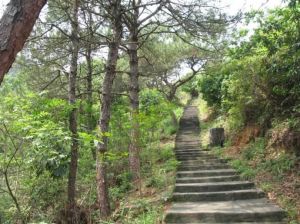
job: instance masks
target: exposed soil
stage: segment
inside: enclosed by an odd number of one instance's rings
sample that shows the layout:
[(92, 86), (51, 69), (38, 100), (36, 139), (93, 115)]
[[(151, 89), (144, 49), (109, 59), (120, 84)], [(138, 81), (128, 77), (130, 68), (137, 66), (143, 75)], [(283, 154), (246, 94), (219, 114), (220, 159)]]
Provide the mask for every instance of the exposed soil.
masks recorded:
[(253, 140), (260, 135), (261, 130), (259, 126), (257, 125), (250, 125), (246, 127), (240, 132), (240, 134), (236, 136), (233, 140), (233, 145), (235, 146), (242, 147), (249, 143)]
[[(288, 210), (287, 206), (296, 205), (297, 217), (298, 224), (300, 221), (300, 164), (299, 159), (295, 167), (287, 172), (283, 173), (281, 178), (275, 177), (271, 172), (265, 171), (261, 171), (257, 173), (253, 181), (259, 186), (262, 186), (267, 184), (271, 186), (267, 192), (269, 199), (275, 202)], [(258, 126), (249, 126), (244, 129), (235, 139), (233, 146), (230, 146), (224, 149), (224, 153), (226, 157), (233, 159), (241, 159), (241, 155), (242, 151), (246, 149), (248, 145), (254, 138), (259, 136), (260, 130)], [(272, 157), (272, 150), (266, 149), (266, 157), (267, 159)], [(254, 168), (256, 167), (258, 161), (250, 161), (249, 165)], [(279, 151), (278, 147), (276, 150)], [(267, 155), (268, 153), (271, 155)]]

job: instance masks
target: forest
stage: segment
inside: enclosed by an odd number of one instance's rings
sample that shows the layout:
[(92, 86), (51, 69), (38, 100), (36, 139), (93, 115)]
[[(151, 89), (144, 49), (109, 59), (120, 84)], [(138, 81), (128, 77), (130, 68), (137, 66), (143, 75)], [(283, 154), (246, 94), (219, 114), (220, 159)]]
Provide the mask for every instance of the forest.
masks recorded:
[[(164, 223), (164, 211), (170, 206), (177, 168), (180, 164), (174, 152), (176, 134), (185, 107), (191, 104), (199, 108), (201, 148), (208, 149), (215, 155), (230, 160), (230, 164), (238, 171), (243, 179), (252, 181), (267, 193), (268, 198), (286, 211), (289, 224), (300, 224), (300, 19), (300, 2), (296, 0), (284, 1), (284, 5), (268, 11), (258, 10), (228, 15), (217, 1), (201, 0), (27, 0), (20, 1), (11, 0), (7, 5), (0, 22), (0, 224), (51, 223), (89, 224), (96, 223), (107, 224), (118, 223), (139, 224)], [(225, 128), (225, 147), (212, 147), (209, 143), (209, 130), (215, 127)], [(255, 23), (255, 29), (246, 28)]]

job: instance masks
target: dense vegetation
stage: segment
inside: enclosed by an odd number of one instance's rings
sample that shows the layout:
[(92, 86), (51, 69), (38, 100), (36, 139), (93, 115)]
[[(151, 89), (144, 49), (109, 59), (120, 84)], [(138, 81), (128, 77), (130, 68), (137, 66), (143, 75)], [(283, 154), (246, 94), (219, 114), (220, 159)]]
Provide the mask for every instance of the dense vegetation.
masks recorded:
[[(200, 82), (200, 88), (204, 98), (208, 102), (209, 106), (213, 106), (228, 114), (233, 119), (232, 128), (237, 128), (251, 122), (258, 122), (264, 127), (269, 128), (272, 122), (281, 122), (286, 121), (292, 129), (300, 125), (298, 124), (299, 110), (299, 53), (299, 11), (298, 6), (295, 8), (285, 8), (274, 10), (265, 18), (259, 14), (254, 17), (260, 25), (250, 39), (245, 41), (240, 36), (236, 41), (237, 46), (229, 49), (226, 56), (222, 62), (215, 64), (208, 70), (206, 75)], [(245, 31), (241, 32), (242, 35), (248, 33)]]
[[(173, 153), (173, 142), (182, 109), (192, 96), (198, 100), (202, 121), (202, 133), (203, 147), (207, 146), (207, 134), (210, 127), (225, 126), (227, 136), (226, 149), (213, 149), (219, 155), (233, 158), (232, 165), (238, 169), (246, 179), (257, 177), (257, 182), (266, 190), (275, 194), (274, 198), (289, 211), (291, 223), (296, 223), (299, 216), (299, 206), (300, 104), (300, 4), (292, 0), (288, 6), (276, 9), (265, 15), (261, 12), (252, 12), (244, 15), (248, 22), (256, 22), (258, 26), (252, 35), (248, 30), (238, 31), (229, 36), (230, 26), (240, 17), (228, 18), (213, 2), (204, 0), (170, 1), (159, 0), (143, 1), (129, 1), (115, 0), (109, 1), (49, 0), (45, 11), (36, 25), (23, 51), (1, 85), (0, 128), (0, 223), (161, 223), (163, 212), (172, 189), (177, 162)], [(279, 190), (284, 184), (286, 191)]]
[(299, 85), (300, 81), (299, 64), (300, 19), (299, 4), (290, 4), (290, 6), (276, 9), (264, 16), (261, 11), (248, 14), (248, 19), (258, 23), (258, 27), (250, 37), (247, 30), (240, 31), (227, 49), (225, 57), (217, 63), (211, 64), (203, 76), (193, 83), (199, 90), (210, 109), (211, 119), (206, 119), (207, 123), (202, 124), (204, 129), (211, 125), (222, 126), (227, 130), (228, 136), (227, 149), (217, 151), (220, 155), (234, 159), (232, 165), (238, 169), (245, 178), (251, 179), (255, 177), (260, 186), (269, 192), (272, 198), (287, 209), (292, 223), (299, 223), (299, 181), (300, 129), (299, 96), (300, 92)]
[[(1, 91), (2, 98), (1, 111), (1, 169), (3, 177), (1, 181), (1, 202), (0, 207), (1, 223), (13, 223), (20, 218), (37, 222), (43, 221), (49, 223), (54, 221), (58, 222), (64, 218), (64, 203), (66, 199), (66, 183), (70, 157), (69, 152), (71, 136), (67, 126), (68, 120), (68, 115), (72, 109), (65, 100), (51, 97), (45, 92), (37, 94), (28, 90), (23, 84), (18, 81), (19, 77), (9, 77)], [(168, 102), (156, 90), (143, 90), (141, 94), (141, 111), (139, 115), (141, 132), (140, 136), (143, 186), (141, 195), (146, 197), (130, 203), (130, 196), (126, 200), (126, 196), (133, 188), (130, 174), (128, 170), (128, 130), (130, 126), (127, 96), (114, 99), (110, 135), (110, 151), (106, 155), (109, 169), (108, 178), (111, 187), (110, 191), (111, 203), (117, 212), (112, 218), (125, 221), (130, 219), (146, 220), (147, 216), (142, 218), (144, 209), (158, 213), (162, 202), (168, 197), (168, 192), (163, 193), (173, 181), (171, 172), (175, 170), (177, 163), (173, 155), (171, 142), (167, 140), (176, 130), (169, 112), (175, 110), (177, 118), (181, 112)], [(78, 188), (78, 201), (80, 205), (83, 219), (89, 219), (89, 222), (95, 222), (97, 216), (95, 210), (96, 190), (94, 186), (95, 178), (95, 162), (91, 145), (91, 141), (96, 139), (96, 134), (90, 134), (85, 131), (84, 103), (78, 105), (83, 111), (80, 116), (81, 124), (79, 135), (80, 153), (79, 159), (77, 184)], [(157, 194), (158, 200), (154, 205), (147, 201), (147, 194), (150, 189)], [(161, 138), (166, 138), (164, 145), (159, 142)], [(163, 191), (161, 196), (159, 196), (159, 188)], [(129, 211), (133, 205), (133, 212)]]

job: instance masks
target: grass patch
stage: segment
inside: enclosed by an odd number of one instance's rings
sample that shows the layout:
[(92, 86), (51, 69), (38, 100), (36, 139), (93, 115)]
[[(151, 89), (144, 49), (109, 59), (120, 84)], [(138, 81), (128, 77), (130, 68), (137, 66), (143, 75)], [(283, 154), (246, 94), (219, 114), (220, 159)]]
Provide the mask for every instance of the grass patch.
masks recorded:
[[(297, 158), (291, 154), (281, 153), (271, 158), (265, 147), (265, 139), (259, 138), (253, 142), (238, 150), (234, 151), (234, 147), (229, 147), (224, 149), (216, 147), (211, 150), (213, 154), (223, 158), (231, 159), (230, 162), (231, 166), (237, 170), (242, 178), (246, 180), (254, 181), (260, 189), (266, 192), (270, 199), (280, 205), (288, 214), (289, 224), (294, 224), (299, 223), (300, 212), (299, 210), (300, 206), (299, 199), (300, 199), (299, 188), (300, 179), (297, 173)], [(234, 153), (230, 152), (233, 149)]]
[(162, 223), (164, 215), (164, 208), (169, 204), (169, 200), (172, 194), (175, 181), (175, 174), (178, 163), (175, 157), (174, 150), (174, 143), (171, 139), (166, 142), (152, 145), (153, 148), (146, 149), (141, 152), (142, 164), (143, 162), (142, 171), (143, 178), (142, 181), (142, 188), (141, 195), (137, 192), (131, 192), (127, 189), (132, 186), (128, 186), (130, 176), (124, 174), (119, 177), (121, 185), (119, 187), (111, 189), (111, 194), (119, 202), (111, 219), (105, 222), (101, 221), (101, 224), (110, 224), (114, 223), (131, 224), (151, 224)]

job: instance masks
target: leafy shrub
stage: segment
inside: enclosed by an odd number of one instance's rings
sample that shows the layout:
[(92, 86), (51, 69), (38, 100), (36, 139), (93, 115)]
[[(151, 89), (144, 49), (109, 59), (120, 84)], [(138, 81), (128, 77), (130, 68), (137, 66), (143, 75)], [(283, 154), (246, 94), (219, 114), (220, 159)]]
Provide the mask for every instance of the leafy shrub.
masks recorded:
[(276, 176), (281, 177), (284, 172), (291, 170), (295, 166), (296, 162), (296, 157), (288, 154), (282, 153), (277, 158), (273, 159), (267, 160), (262, 164), (262, 168), (267, 170), (271, 172)]
[(251, 179), (256, 176), (256, 171), (248, 165), (245, 161), (239, 160), (233, 160), (231, 163), (231, 164), (240, 174), (242, 178), (247, 179)]
[(146, 182), (145, 186), (146, 184), (146, 187), (151, 187), (160, 188), (164, 187), (164, 178), (163, 176), (156, 173), (155, 175), (154, 173), (151, 177), (147, 178)]
[[(217, 73), (218, 72), (214, 73), (216, 71), (214, 70), (215, 71), (210, 71), (200, 79), (199, 79), (198, 83), (200, 91), (202, 94), (203, 99), (207, 102), (208, 106), (215, 107), (219, 107), (221, 106), (222, 96), (221, 88), (222, 86), (222, 82), (224, 78), (223, 74)], [(213, 69), (218, 69), (216, 68), (215, 68)]]
[(264, 158), (265, 143), (265, 139), (263, 138), (256, 138), (254, 142), (250, 143), (247, 147), (247, 148), (242, 151), (242, 158), (246, 159), (244, 160), (262, 159)]

